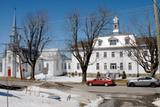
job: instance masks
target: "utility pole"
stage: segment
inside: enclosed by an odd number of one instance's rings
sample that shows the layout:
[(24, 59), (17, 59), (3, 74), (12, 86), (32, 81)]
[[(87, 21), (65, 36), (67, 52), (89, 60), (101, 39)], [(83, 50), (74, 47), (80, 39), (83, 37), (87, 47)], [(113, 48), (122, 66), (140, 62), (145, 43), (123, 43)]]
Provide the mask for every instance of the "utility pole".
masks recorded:
[(153, 0), (154, 14), (155, 19), (156, 31), (157, 40), (158, 52), (158, 56), (159, 66), (158, 64), (159, 68), (158, 66), (159, 73), (160, 71), (160, 33), (159, 22), (158, 9), (158, 5), (157, 0)]
[(6, 62), (7, 60), (6, 61), (7, 57), (7, 50), (8, 44), (5, 43), (5, 71), (7, 74), (5, 78), (7, 87), (6, 91), (7, 89), (7, 100), (6, 98), (7, 102), (6, 100), (7, 106), (8, 107), (9, 107), (9, 95), (8, 97), (9, 93), (8, 78), (8, 71)]

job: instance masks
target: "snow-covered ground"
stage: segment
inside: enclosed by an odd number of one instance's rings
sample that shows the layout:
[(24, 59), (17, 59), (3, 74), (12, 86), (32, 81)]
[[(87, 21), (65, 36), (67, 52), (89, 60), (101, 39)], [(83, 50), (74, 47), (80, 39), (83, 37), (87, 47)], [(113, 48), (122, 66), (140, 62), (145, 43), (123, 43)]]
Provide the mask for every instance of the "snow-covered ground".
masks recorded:
[[(71, 77), (73, 76), (68, 77), (70, 76), (56, 76), (58, 77), (54, 76), (45, 76), (45, 75), (41, 73), (41, 74), (36, 75), (36, 79), (40, 80), (44, 80), (58, 82), (76, 82), (80, 83), (82, 81), (82, 77), (77, 76)], [(87, 78), (87, 80), (94, 79), (92, 78)]]
[[(49, 89), (41, 88), (34, 86), (30, 86), (32, 87), (28, 87), (29, 92), (25, 90), (21, 91), (9, 91), (9, 94), (11, 94), (11, 97), (9, 97), (9, 107), (80, 107), (80, 99), (88, 100), (87, 106), (86, 104), (85, 107), (99, 107), (97, 106), (105, 100), (102, 97), (98, 96), (97, 99), (85, 99), (85, 97), (83, 96), (85, 93), (78, 92), (77, 94), (70, 93), (61, 91), (56, 89)], [(64, 82), (74, 82), (79, 83), (82, 81), (82, 77), (76, 76), (72, 77), (66, 76), (60, 76), (56, 77), (46, 76), (43, 74), (38, 74), (40, 75), (36, 75), (36, 79), (40, 80), (41, 81), (45, 81)], [(1, 107), (7, 107), (7, 97), (4, 95), (8, 92), (6, 90), (0, 89), (0, 103)], [(152, 103), (158, 107), (160, 107), (160, 98), (158, 98)], [(92, 78), (87, 78), (87, 80), (94, 79)], [(60, 97), (60, 99), (57, 98)]]
[[(8, 95), (8, 100), (9, 107), (54, 107), (80, 107), (80, 103), (77, 99), (79, 98), (77, 97), (81, 97), (83, 96), (68, 93), (64, 92), (54, 89), (47, 89), (34, 86), (31, 86), (26, 89), (22, 91), (17, 91), (9, 90), (9, 94), (8, 94), (7, 93), (7, 90), (1, 89), (0, 90), (0, 103), (1, 107), (7, 107), (7, 96)], [(104, 100), (100, 97), (96, 97), (98, 98), (94, 100), (89, 100), (92, 101), (85, 106), (86, 107), (98, 107), (98, 105)]]
[[(57, 89), (51, 89), (43, 88), (36, 86), (29, 86), (29, 87), (21, 91), (19, 91), (9, 90), (9, 94), (8, 95), (7, 90), (3, 89), (0, 89), (0, 106), (3, 107), (7, 107), (7, 94), (8, 96), (8, 107), (80, 107), (80, 99), (81, 99), (85, 100), (84, 96), (79, 92), (76, 94), (71, 93), (63, 91), (61, 91)], [(42, 74), (40, 74), (36, 76), (36, 79), (43, 80), (43, 82), (46, 78), (46, 81), (65, 82), (81, 82), (82, 77), (69, 77), (65, 76), (59, 77), (50, 77), (44, 78), (46, 77)], [(85, 99), (91, 101), (85, 106), (88, 107), (98, 107), (98, 106), (104, 99), (100, 97), (97, 97), (97, 99)]]
[[(8, 107), (54, 107), (79, 107), (79, 102), (74, 99), (74, 97), (77, 97), (77, 95), (71, 95), (72, 97), (71, 99), (67, 101), (67, 96), (68, 98), (69, 93), (65, 93), (57, 90), (51, 89), (45, 89), (36, 87), (32, 87), (32, 89), (27, 91), (26, 90), (22, 91), (9, 91), (9, 95), (8, 100), (10, 106)], [(0, 103), (1, 107), (6, 107), (7, 101), (7, 97), (6, 95), (7, 91), (1, 89), (0, 92)], [(57, 98), (60, 97), (60, 99)], [(31, 88), (30, 86), (29, 88)]]

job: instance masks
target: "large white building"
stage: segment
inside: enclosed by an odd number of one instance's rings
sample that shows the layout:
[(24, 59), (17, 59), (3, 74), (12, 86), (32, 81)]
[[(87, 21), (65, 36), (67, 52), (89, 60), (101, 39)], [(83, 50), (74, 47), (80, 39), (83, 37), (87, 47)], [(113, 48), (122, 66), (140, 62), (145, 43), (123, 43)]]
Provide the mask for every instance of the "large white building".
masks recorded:
[[(87, 73), (96, 73), (98, 72), (106, 74), (107, 73), (114, 73), (118, 74), (123, 72), (124, 71), (128, 74), (130, 74), (145, 73), (142, 67), (139, 65), (134, 61), (130, 59), (126, 50), (129, 45), (129, 42), (133, 41), (133, 43), (136, 39), (134, 34), (130, 34), (122, 33), (119, 32), (119, 21), (118, 17), (114, 17), (113, 22), (113, 31), (111, 35), (107, 35), (102, 37), (98, 37), (92, 54), (90, 59), (90, 63), (87, 70)], [(79, 63), (76, 58), (72, 55), (72, 64), (70, 72), (81, 72), (80, 64)]]

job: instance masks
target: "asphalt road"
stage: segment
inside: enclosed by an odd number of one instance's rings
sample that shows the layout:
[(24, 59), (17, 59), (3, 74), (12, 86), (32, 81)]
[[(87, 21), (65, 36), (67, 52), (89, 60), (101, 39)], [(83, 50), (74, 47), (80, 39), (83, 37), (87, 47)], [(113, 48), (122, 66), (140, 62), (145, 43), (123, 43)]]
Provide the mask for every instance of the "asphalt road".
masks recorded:
[(73, 87), (72, 90), (81, 90), (93, 93), (107, 93), (122, 94), (126, 94), (141, 95), (147, 95), (160, 94), (160, 87), (153, 88), (151, 87), (135, 87), (119, 86), (107, 86), (109, 87), (101, 86), (90, 86), (79, 84), (66, 83), (64, 84), (72, 87)]
[[(100, 105), (99, 107), (157, 107), (151, 103), (155, 100), (155, 99), (160, 98), (160, 87), (153, 88), (149, 87), (136, 87), (118, 86), (107, 86), (109, 87), (101, 86), (90, 86), (78, 84), (73, 84), (67, 83), (69, 84), (64, 84), (74, 87), (70, 90), (72, 91), (79, 92), (77, 91), (83, 92), (87, 92), (91, 93), (95, 95), (99, 95), (104, 97), (105, 98), (105, 102)], [(89, 96), (84, 94), (84, 96), (88, 97)]]
[[(150, 95), (157, 94), (159, 93), (160, 95), (160, 87), (153, 88), (151, 87), (135, 87), (119, 86), (107, 86), (109, 87), (101, 86), (87, 86), (86, 84), (74, 83), (63, 83), (63, 85), (66, 85), (72, 87), (71, 90), (74, 91), (74, 90), (77, 91), (79, 91), (77, 90), (86, 92), (95, 93), (107, 93), (122, 94), (126, 94), (141, 95)], [(16, 85), (25, 86), (32, 85), (36, 85), (44, 83), (45, 82), (31, 81), (7, 81), (9, 82), (5, 81), (0, 81), (0, 84)]]

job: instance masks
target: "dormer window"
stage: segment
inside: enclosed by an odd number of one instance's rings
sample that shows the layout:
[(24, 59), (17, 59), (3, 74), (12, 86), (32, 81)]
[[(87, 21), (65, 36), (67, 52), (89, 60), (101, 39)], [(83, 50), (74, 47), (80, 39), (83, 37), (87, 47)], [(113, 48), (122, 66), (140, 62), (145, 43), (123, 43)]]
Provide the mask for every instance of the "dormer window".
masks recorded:
[(131, 38), (127, 37), (125, 39), (125, 44), (129, 44), (130, 43), (130, 39)]
[(110, 45), (116, 45), (117, 44), (117, 40), (110, 40)]
[(98, 46), (101, 46), (102, 44), (102, 40), (98, 40)]
[(118, 39), (114, 37), (110, 37), (108, 40), (110, 43), (110, 45), (116, 45), (118, 41)]

